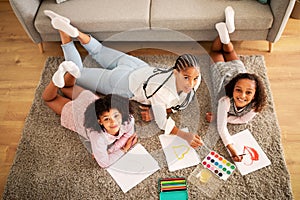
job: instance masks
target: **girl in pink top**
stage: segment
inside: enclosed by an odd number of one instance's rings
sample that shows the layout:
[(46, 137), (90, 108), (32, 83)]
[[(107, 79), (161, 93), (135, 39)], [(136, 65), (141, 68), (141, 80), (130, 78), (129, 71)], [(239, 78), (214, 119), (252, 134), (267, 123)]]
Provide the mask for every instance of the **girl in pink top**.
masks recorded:
[[(210, 54), (211, 57), (215, 63), (211, 66), (211, 78), (213, 82), (210, 87), (213, 100), (217, 100), (217, 128), (220, 136), (224, 144), (232, 155), (234, 161), (238, 162), (242, 161), (243, 157), (244, 156), (238, 155), (233, 145), (233, 142), (227, 128), (227, 123), (237, 124), (248, 123), (256, 114), (256, 113), (261, 111), (266, 104), (266, 94), (264, 86), (260, 78), (254, 74), (247, 73), (244, 64), (239, 58), (233, 47), (233, 45), (230, 41), (229, 33), (234, 32), (234, 10), (230, 7), (225, 8), (226, 23), (221, 22), (216, 24), (216, 28), (218, 32), (219, 36), (213, 41)], [(213, 118), (211, 113), (207, 113), (207, 120), (212, 122)]]
[[(44, 91), (42, 97), (46, 104), (48, 106), (56, 113), (61, 115), (61, 125), (79, 134), (91, 143), (91, 150), (94, 157), (98, 164), (104, 168), (109, 166), (119, 159), (123, 155), (137, 142), (137, 137), (134, 131), (134, 119), (132, 115), (130, 104), (128, 99), (117, 95), (113, 95), (109, 94), (102, 98), (100, 98), (90, 91), (75, 85), (75, 78), (80, 77), (80, 72), (75, 64), (71, 61), (65, 61), (60, 64), (59, 68)], [(57, 93), (60, 86), (63, 96)], [(57, 80), (59, 80), (59, 86), (57, 88)]]

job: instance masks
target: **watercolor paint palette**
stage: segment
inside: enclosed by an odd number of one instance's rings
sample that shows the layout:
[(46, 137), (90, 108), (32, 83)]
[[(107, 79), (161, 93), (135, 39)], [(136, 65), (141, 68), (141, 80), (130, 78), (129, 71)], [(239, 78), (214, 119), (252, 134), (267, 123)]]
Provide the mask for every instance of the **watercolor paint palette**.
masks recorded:
[(221, 179), (223, 180), (227, 180), (227, 179), (233, 172), (236, 168), (236, 166), (220, 155), (216, 152), (215, 151), (211, 151), (204, 159), (202, 162), (202, 165), (206, 168), (208, 169)]

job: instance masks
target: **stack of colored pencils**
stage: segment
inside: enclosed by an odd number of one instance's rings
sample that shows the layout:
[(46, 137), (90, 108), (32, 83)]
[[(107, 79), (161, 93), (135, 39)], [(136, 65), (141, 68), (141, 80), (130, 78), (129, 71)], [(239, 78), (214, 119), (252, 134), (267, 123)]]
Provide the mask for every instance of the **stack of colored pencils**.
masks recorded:
[(165, 179), (160, 179), (160, 191), (163, 192), (175, 191), (186, 190), (187, 188), (187, 186), (185, 178), (163, 178)]

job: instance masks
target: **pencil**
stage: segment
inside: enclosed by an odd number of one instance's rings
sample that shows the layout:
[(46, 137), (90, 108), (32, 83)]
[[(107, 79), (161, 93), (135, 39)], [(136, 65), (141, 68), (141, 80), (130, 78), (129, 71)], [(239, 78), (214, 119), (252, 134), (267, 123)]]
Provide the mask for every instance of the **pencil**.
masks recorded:
[(159, 183), (164, 184), (171, 184), (182, 183), (186, 183), (186, 180), (176, 180), (172, 181), (162, 181)]
[(177, 187), (183, 187), (187, 185), (185, 184), (165, 184), (161, 185), (162, 188), (166, 188)]
[(167, 191), (171, 191), (182, 190), (186, 190), (187, 189), (186, 185), (185, 187), (179, 187), (165, 188), (161, 188), (161, 190), (162, 192)]
[(179, 178), (181, 177), (177, 178), (164, 178), (159, 181), (168, 181), (181, 180), (185, 180), (185, 178)]

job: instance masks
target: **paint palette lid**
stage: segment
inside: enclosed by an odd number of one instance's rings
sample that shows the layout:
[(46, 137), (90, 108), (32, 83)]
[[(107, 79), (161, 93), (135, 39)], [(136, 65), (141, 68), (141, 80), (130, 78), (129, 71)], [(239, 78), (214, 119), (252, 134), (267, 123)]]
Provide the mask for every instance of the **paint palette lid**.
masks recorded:
[(212, 151), (202, 160), (204, 161), (201, 162), (204, 167), (208, 169), (221, 179), (223, 180), (227, 180), (227, 179), (233, 172), (236, 168), (236, 166), (232, 163), (230, 162), (222, 156), (217, 153), (218, 152)]

